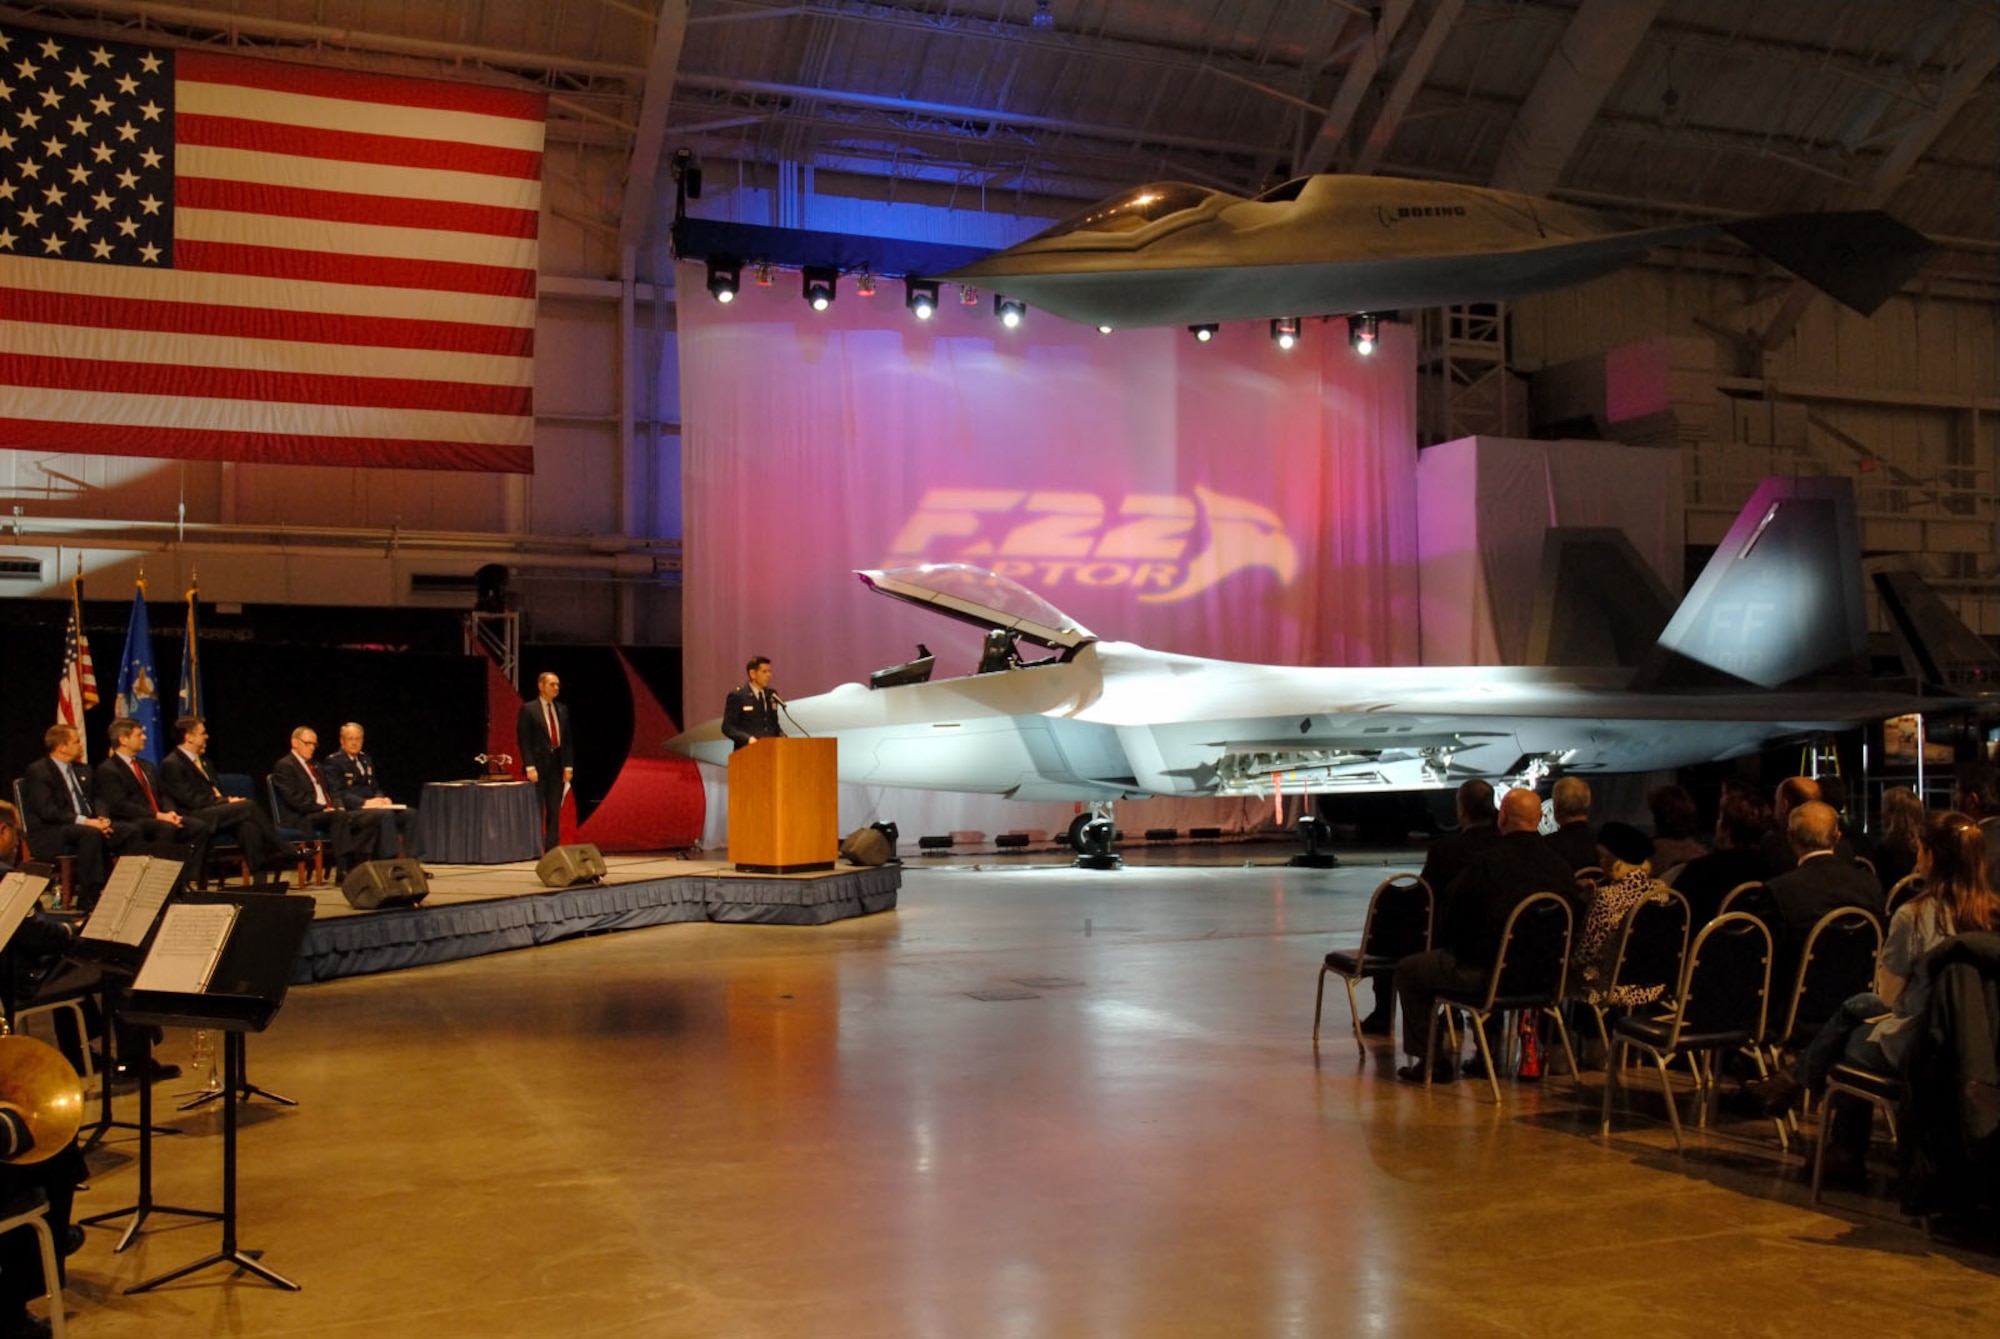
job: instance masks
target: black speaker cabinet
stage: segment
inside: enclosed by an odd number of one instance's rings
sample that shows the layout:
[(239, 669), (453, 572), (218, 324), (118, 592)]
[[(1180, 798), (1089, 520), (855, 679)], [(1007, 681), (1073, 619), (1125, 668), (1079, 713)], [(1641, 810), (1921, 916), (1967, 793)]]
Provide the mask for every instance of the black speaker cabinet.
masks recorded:
[(396, 859), (369, 861), (355, 867), (342, 881), (342, 891), (351, 906), (364, 910), (417, 905), (428, 896), (428, 880), (419, 862), (411, 858), (400, 857)]
[(558, 889), (580, 884), (601, 882), (607, 873), (601, 851), (594, 844), (574, 844), (555, 847), (545, 854), (538, 864), (536, 874), (546, 887)]

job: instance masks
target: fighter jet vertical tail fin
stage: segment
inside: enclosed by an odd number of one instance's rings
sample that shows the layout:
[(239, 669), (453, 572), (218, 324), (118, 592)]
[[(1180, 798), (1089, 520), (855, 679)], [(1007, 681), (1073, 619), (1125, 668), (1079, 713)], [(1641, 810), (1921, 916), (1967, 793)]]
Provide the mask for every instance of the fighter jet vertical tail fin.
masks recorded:
[(1881, 210), (1813, 214), (1795, 214), (1738, 220), (1721, 225), (1724, 231), (1864, 316), (1872, 314), (1922, 267), (1936, 246), (1928, 239)]
[(2000, 692), (2000, 655), (1961, 621), (1918, 573), (1904, 570), (1874, 572), (1873, 579), (1906, 672), (1923, 684), (1953, 691), (1984, 694)]
[(1866, 635), (1860, 578), (1858, 536), (1852, 492), (1847, 480), (1822, 478), (1770, 478), (1760, 485), (1638, 669), (1632, 686), (1640, 690), (1756, 686), (1773, 688), (1816, 673), (1857, 671), (1865, 665)]

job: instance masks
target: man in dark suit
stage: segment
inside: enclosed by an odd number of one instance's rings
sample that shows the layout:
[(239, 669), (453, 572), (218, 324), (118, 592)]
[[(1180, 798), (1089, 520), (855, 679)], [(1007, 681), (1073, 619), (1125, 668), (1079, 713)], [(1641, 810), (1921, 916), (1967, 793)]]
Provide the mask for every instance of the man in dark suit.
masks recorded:
[[(1433, 925), (1439, 923), (1446, 889), (1474, 857), (1499, 839), (1492, 786), (1484, 780), (1474, 779), (1461, 784), (1455, 795), (1455, 812), (1460, 831), (1432, 841), (1421, 874), (1434, 898)], [(1374, 1002), (1370, 1014), (1359, 1023), (1363, 1035), (1391, 1036), (1395, 994), (1390, 973), (1380, 973), (1369, 976)]]
[(212, 828), (206, 821), (177, 809), (154, 765), (140, 754), (146, 743), (147, 729), (137, 720), (123, 718), (113, 721), (108, 730), (115, 750), (95, 770), (97, 797), (104, 814), (115, 821), (133, 824), (137, 840), (150, 843), (183, 844), (188, 847), (187, 861), (191, 876), (199, 878)]
[(82, 738), (73, 726), (59, 723), (44, 733), (45, 756), (27, 765), (20, 782), (25, 810), (22, 816), (29, 845), (39, 858), (47, 859), (71, 851), (75, 853), (77, 890), (81, 905), (89, 906), (108, 877), (111, 857), (133, 836), (133, 825), (115, 822), (99, 813), (89, 772), (78, 764), (83, 752)]
[(537, 678), (537, 697), (524, 703), (517, 717), (517, 743), (528, 781), (536, 786), (543, 817), (543, 850), (550, 850), (561, 844), (560, 817), (564, 797), (573, 776), (574, 754), (568, 709), (556, 701), (561, 685), (557, 675), (544, 671)]
[(397, 804), (378, 784), (372, 759), (363, 749), (364, 731), (357, 723), (349, 722), (340, 728), (340, 749), (329, 756), (321, 766), (321, 775), (335, 805), (348, 811), (366, 810), (379, 815), (375, 858), (388, 859), (405, 853), (411, 842), (411, 826), (416, 811)]
[(314, 838), (325, 837), (332, 845), (338, 873), (343, 876), (379, 847), (380, 810), (347, 810), (335, 804), (324, 776), (314, 758), (318, 741), (316, 731), (303, 725), (291, 733), (292, 750), (275, 762), (269, 777), (278, 803), (280, 826), (295, 828)]
[(1771, 980), (1774, 1000), (1791, 987), (1806, 937), (1818, 920), (1828, 912), (1843, 907), (1859, 907), (1882, 919), (1886, 907), (1882, 886), (1870, 870), (1837, 851), (1841, 835), (1836, 811), (1820, 801), (1808, 801), (1791, 809), (1786, 831), (1797, 862), (1791, 872), (1769, 879), (1768, 888), (1780, 922), (1771, 927), (1775, 941)]
[(1771, 809), (1759, 795), (1747, 786), (1737, 785), (1724, 788), (1719, 805), (1713, 852), (1687, 863), (1672, 884), (1688, 901), (1693, 925), (1697, 929), (1713, 919), (1727, 893), (1747, 882), (1764, 882), (1769, 869), (1761, 847), (1771, 826)]
[(205, 756), (208, 733), (203, 717), (182, 717), (174, 725), (178, 745), (163, 761), (159, 770), (164, 791), (181, 813), (200, 819), (216, 832), (234, 832), (250, 871), (286, 868), (297, 856), (283, 842), (264, 807), (243, 798), (233, 798), (223, 793)]
[[(1554, 892), (1574, 902), (1578, 896), (1571, 869), (1540, 836), (1541, 802), (1531, 790), (1508, 791), (1498, 811), (1497, 837), (1471, 860), (1446, 889), (1431, 952), (1406, 957), (1395, 970), (1395, 988), (1404, 1013), (1404, 1049), (1412, 1062), (1397, 1071), (1400, 1078), (1422, 1083), (1429, 1058), (1422, 1053), (1437, 993), (1476, 990), (1485, 983), (1497, 956), (1506, 919), (1518, 904), (1536, 892)], [(1433, 1076), (1440, 1081), (1455, 1077), (1456, 1069), (1449, 1059), (1437, 1060)]]
[(722, 729), (738, 751), (756, 739), (781, 737), (783, 732), (778, 719), (778, 709), (781, 699), (769, 687), (772, 674), (769, 658), (755, 655), (746, 664), (747, 682), (732, 690), (728, 696), (722, 719)]
[(1582, 777), (1564, 776), (1555, 781), (1551, 794), (1552, 816), (1557, 825), (1556, 832), (1546, 835), (1545, 842), (1575, 870), (1598, 866), (1597, 827), (1589, 821), (1593, 795), (1588, 784)]

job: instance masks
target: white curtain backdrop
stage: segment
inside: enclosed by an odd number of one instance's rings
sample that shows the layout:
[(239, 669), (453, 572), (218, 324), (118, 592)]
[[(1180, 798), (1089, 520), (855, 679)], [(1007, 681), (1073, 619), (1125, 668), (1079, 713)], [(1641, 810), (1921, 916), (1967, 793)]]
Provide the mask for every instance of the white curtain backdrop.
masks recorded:
[[(1275, 664), (1417, 664), (1415, 345), (1408, 327), (1387, 325), (1374, 358), (1352, 352), (1342, 322), (1308, 323), (1300, 347), (1281, 352), (1261, 325), (1230, 325), (1205, 346), (1180, 329), (1099, 333), (1032, 311), (1021, 329), (1005, 331), (990, 310), (948, 299), (929, 324), (907, 314), (898, 282), (865, 299), (846, 280), (832, 309), (814, 314), (801, 299), (795, 276), (766, 289), (748, 285), (729, 306), (692, 296), (680, 306), (687, 719), (711, 719), (752, 653), (773, 658), (776, 688), (795, 700), (909, 658), (920, 639), (939, 655), (939, 677), (972, 671), (978, 634), (866, 592), (852, 569), (963, 560), (1013, 575), (1101, 636), (1175, 651)], [(1064, 827), (1070, 806), (852, 788), (841, 806), (843, 831), (884, 816), (906, 833)], [(1122, 828), (1268, 822), (1270, 803), (1150, 801), (1120, 805)], [(704, 292), (703, 269), (683, 264), (676, 279), (684, 295)], [(716, 792), (709, 826), (720, 831)]]

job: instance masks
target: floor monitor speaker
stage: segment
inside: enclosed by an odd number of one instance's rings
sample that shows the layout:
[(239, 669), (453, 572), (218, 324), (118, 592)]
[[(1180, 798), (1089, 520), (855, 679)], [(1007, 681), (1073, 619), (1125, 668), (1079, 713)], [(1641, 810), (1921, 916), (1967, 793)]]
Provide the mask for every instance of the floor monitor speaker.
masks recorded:
[(607, 872), (601, 851), (594, 844), (574, 844), (554, 847), (541, 858), (536, 871), (538, 877), (546, 887), (558, 889), (580, 884), (601, 882)]
[(396, 859), (369, 861), (355, 867), (342, 881), (342, 892), (351, 906), (364, 910), (417, 905), (428, 896), (428, 880), (419, 862), (413, 858), (400, 857)]

